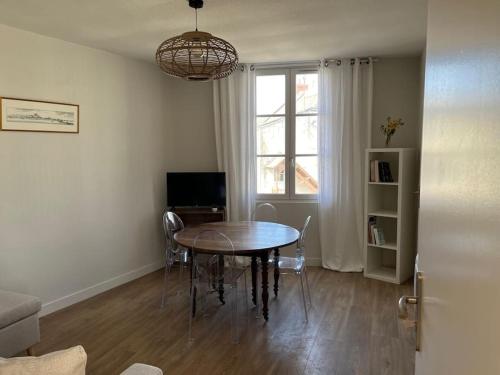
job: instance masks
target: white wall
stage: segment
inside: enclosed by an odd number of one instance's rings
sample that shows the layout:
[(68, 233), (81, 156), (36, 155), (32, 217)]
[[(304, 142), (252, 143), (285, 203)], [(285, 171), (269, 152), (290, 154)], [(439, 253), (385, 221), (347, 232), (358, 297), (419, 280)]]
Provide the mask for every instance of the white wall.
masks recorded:
[(175, 92), (175, 109), (173, 112), (173, 138), (175, 141), (172, 147), (175, 154), (175, 162), (172, 166), (171, 171), (177, 172), (190, 171), (217, 171), (217, 164), (213, 107), (213, 91), (211, 82), (187, 82), (183, 80), (177, 79), (169, 84)]
[(395, 118), (401, 117), (406, 124), (397, 131), (391, 140), (390, 147), (412, 147), (420, 150), (422, 121), (421, 115), (422, 89), (421, 85), (422, 79), (422, 62), (421, 57), (407, 57), (403, 58), (382, 58), (374, 64), (373, 110), (372, 147), (385, 147), (385, 137), (380, 130), (380, 125), (385, 124), (388, 116)]
[(0, 61), (0, 96), (28, 98), (80, 104), (80, 134), (33, 133), (0, 131), (0, 287), (39, 296), (45, 305), (44, 312), (50, 311), (155, 269), (161, 265), (163, 243), (160, 218), (165, 202), (164, 172), (182, 159), (173, 147), (174, 105), (178, 100), (172, 89), (171, 81), (154, 66), (101, 51), (41, 36), (0, 25), (0, 45), (3, 52)]

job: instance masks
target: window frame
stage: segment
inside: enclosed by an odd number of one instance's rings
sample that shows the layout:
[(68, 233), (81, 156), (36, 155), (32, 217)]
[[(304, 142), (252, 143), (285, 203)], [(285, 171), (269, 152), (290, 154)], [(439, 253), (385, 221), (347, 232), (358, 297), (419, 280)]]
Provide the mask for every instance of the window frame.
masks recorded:
[[(296, 154), (296, 92), (296, 76), (299, 74), (318, 73), (318, 67), (286, 67), (282, 68), (266, 68), (256, 69), (255, 76), (256, 82), (258, 76), (275, 75), (285, 75), (285, 115), (276, 115), (276, 117), (285, 117), (285, 155), (274, 154), (270, 155), (260, 155), (256, 153), (256, 162), (255, 166), (256, 170), (255, 176), (257, 176), (257, 162), (258, 158), (263, 156), (274, 157), (285, 157), (285, 194), (260, 194), (257, 192), (256, 197), (257, 201), (282, 201), (286, 200), (295, 201), (299, 201), (303, 200), (310, 201), (318, 200), (318, 194), (297, 194), (295, 188), (295, 166), (297, 157), (306, 156), (314, 156), (319, 157), (318, 153), (314, 154)], [(255, 107), (255, 116), (256, 126), (255, 131), (257, 131), (257, 117), (269, 117), (269, 115), (257, 115), (257, 111)], [(299, 114), (298, 116), (303, 117), (311, 116), (315, 114)], [(318, 112), (314, 115), (318, 116)], [(257, 82), (254, 86), (257, 87)]]

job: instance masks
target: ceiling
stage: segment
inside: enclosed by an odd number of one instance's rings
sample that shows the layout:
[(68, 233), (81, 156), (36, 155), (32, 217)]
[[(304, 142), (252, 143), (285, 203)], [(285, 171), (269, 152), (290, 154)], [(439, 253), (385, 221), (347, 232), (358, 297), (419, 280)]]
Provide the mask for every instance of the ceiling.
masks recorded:
[[(231, 42), (238, 50), (241, 62), (279, 62), (318, 59), (326, 57), (388, 56), (420, 55), (425, 45), (426, 0), (206, 0), (204, 8), (199, 11), (199, 29), (210, 32)], [(148, 61), (153, 61), (156, 48), (164, 39), (194, 29), (194, 10), (190, 8), (185, 0), (0, 0), (0, 23), (22, 29)]]

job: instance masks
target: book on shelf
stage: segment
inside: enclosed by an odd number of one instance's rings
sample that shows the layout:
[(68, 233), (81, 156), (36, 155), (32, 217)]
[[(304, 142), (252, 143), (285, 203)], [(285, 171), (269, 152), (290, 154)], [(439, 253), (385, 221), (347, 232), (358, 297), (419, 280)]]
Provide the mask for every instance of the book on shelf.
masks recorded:
[(378, 182), (379, 175), (378, 166), (378, 161), (376, 160), (371, 160), (370, 163), (370, 182)]
[(368, 223), (368, 243), (374, 245), (384, 245), (385, 243), (385, 239), (383, 229), (378, 226), (377, 225), (376, 221), (376, 217), (370, 217)]
[(377, 245), (379, 245), (379, 239), (378, 228), (376, 226), (374, 227), (373, 228), (374, 244)]
[(392, 174), (391, 173), (389, 163), (385, 161), (382, 161), (378, 164), (380, 164), (381, 176), (380, 180), (383, 182), (393, 182)]
[(389, 163), (385, 161), (375, 160), (370, 160), (370, 182), (394, 182), (390, 168)]
[(375, 243), (374, 237), (373, 234), (373, 228), (376, 224), (376, 218), (374, 217), (370, 217), (368, 223), (368, 242), (372, 244)]
[(381, 228), (377, 228), (377, 236), (378, 238), (377, 245), (385, 245), (385, 241), (383, 229)]

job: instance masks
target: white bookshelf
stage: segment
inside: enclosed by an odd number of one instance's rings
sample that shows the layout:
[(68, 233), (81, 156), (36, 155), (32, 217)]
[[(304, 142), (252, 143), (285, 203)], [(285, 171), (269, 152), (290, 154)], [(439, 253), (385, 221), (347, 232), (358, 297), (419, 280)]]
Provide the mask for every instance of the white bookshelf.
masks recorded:
[[(364, 273), (366, 277), (399, 284), (411, 277), (413, 272), (416, 247), (417, 199), (416, 193), (418, 184), (417, 154), (415, 149), (405, 148), (371, 148), (366, 150), (365, 171), (365, 220)], [(394, 182), (370, 182), (370, 160), (388, 161)], [(368, 232), (368, 221), (370, 217), (375, 217), (379, 228), (383, 229), (386, 244), (380, 245), (369, 243)]]

